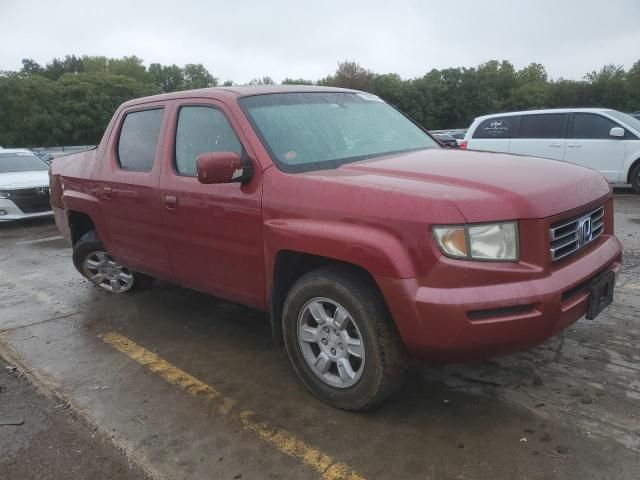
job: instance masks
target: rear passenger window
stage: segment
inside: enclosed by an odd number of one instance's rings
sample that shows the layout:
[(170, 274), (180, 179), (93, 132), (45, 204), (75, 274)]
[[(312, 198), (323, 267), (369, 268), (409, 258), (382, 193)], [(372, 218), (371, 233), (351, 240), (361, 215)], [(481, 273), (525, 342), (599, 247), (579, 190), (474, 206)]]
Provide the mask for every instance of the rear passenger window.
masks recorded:
[(529, 115), (522, 115), (520, 125), (520, 131), (519, 138), (537, 139), (535, 138), (547, 139), (564, 138), (565, 125), (568, 117), (568, 114), (533, 114)]
[(201, 153), (230, 151), (242, 155), (242, 147), (226, 116), (217, 108), (205, 106), (185, 106), (180, 109), (178, 120), (175, 143), (175, 167), (177, 172), (184, 175), (196, 176), (196, 159)]
[(508, 116), (506, 117), (497, 117), (485, 120), (478, 127), (473, 134), (473, 138), (483, 138), (487, 139), (492, 138), (510, 138), (514, 136), (517, 131), (519, 116)]
[(138, 171), (150, 171), (153, 166), (158, 138), (162, 120), (163, 112), (162, 108), (154, 109), (128, 113), (125, 118), (122, 126), (118, 143), (118, 160), (121, 168), (125, 170)]
[(573, 124), (571, 138), (580, 139), (611, 139), (610, 134), (611, 127), (612, 128), (621, 126), (606, 118), (596, 114), (580, 113), (575, 113), (573, 117)]

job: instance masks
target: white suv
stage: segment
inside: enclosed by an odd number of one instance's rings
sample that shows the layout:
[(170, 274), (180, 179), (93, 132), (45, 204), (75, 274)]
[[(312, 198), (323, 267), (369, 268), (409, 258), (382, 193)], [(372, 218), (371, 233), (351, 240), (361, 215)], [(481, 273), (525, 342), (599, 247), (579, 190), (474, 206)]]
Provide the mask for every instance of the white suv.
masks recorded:
[(490, 115), (476, 118), (466, 134), (462, 148), (528, 155), (567, 161), (597, 170), (612, 184), (629, 184), (640, 194), (640, 121), (630, 115), (613, 110), (592, 108), (590, 109), (557, 109), (515, 112)]
[(0, 149), (0, 222), (34, 217), (49, 216), (53, 214), (50, 202), (48, 164), (28, 150), (18, 149)]

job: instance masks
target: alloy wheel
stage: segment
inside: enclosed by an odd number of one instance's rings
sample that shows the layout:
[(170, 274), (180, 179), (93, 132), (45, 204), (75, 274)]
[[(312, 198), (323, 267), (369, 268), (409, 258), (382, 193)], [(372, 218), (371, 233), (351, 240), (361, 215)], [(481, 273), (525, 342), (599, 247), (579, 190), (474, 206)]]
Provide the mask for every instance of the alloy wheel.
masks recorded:
[(132, 288), (134, 281), (133, 275), (128, 269), (117, 262), (107, 253), (103, 251), (97, 251), (88, 254), (83, 262), (83, 269), (87, 278), (96, 285), (110, 292), (120, 293), (125, 292)]
[(346, 388), (352, 386), (358, 382), (362, 376), (365, 365), (365, 352), (363, 338), (356, 322), (352, 315), (341, 305), (336, 301), (323, 297), (317, 297), (308, 301), (299, 312), (297, 325), (299, 345), (306, 363), (317, 377), (329, 385), (338, 388)]

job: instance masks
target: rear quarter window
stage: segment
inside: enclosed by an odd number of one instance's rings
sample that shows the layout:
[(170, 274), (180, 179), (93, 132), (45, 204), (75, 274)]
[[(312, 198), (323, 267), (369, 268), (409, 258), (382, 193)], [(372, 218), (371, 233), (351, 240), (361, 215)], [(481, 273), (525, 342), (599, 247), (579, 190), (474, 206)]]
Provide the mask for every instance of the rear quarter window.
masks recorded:
[(138, 171), (146, 172), (152, 169), (154, 163), (157, 143), (163, 116), (163, 108), (156, 108), (147, 110), (128, 113), (125, 117), (121, 129), (117, 149), (118, 163), (123, 170)]
[(507, 116), (503, 117), (495, 117), (482, 121), (473, 134), (472, 138), (487, 139), (511, 138), (517, 135), (519, 120), (519, 116)]

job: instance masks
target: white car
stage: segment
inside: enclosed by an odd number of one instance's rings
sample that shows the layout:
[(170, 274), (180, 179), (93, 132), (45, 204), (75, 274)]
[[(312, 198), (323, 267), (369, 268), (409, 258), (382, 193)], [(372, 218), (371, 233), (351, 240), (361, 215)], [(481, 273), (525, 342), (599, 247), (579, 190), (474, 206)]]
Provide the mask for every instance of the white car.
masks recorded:
[(16, 149), (1, 149), (0, 154), (0, 222), (43, 216), (52, 215), (52, 208), (50, 203), (49, 188), (48, 164), (28, 150)]
[(628, 114), (609, 109), (590, 108), (588, 109), (560, 109), (514, 112), (490, 115), (476, 118), (466, 134), (463, 147), (469, 149), (513, 153), (567, 161), (597, 170), (612, 184), (629, 184), (640, 194), (640, 121)]

